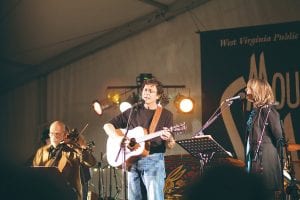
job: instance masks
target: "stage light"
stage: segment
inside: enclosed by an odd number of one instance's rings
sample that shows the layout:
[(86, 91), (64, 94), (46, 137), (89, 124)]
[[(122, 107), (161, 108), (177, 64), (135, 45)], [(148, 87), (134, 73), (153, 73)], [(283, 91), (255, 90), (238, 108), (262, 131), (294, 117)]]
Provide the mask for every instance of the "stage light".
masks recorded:
[[(140, 95), (141, 91), (140, 92), (141, 87), (145, 80), (148, 80), (156, 77), (151, 74), (152, 73), (140, 73), (136, 78), (136, 85), (114, 86), (107, 86), (106, 95), (107, 95), (105, 99), (100, 101), (94, 101), (93, 104), (94, 109), (97, 114), (100, 115), (102, 114), (104, 109), (113, 107), (118, 106), (122, 113), (123, 112), (132, 107), (132, 104), (139, 102), (140, 98), (139, 99)], [(189, 111), (193, 109), (193, 102), (194, 101), (190, 100), (191, 102), (184, 101), (181, 106), (182, 108), (186, 110), (180, 111), (183, 112), (191, 112)], [(160, 105), (165, 106), (170, 102), (168, 101), (174, 98), (169, 98), (168, 92), (166, 96), (162, 95), (159, 102)], [(185, 88), (185, 85), (164, 85), (163, 88), (168, 88), (166, 89), (172, 88), (176, 89), (181, 88)], [(123, 101), (133, 90), (136, 90), (137, 94), (133, 93), (132, 98), (133, 96), (133, 100), (129, 100), (122, 102), (121, 97)], [(192, 107), (187, 110), (186, 106), (188, 106)], [(178, 109), (180, 108), (180, 104), (178, 104)], [(141, 103), (138, 105), (142, 105), (142, 101)]]
[(99, 115), (103, 114), (102, 113), (102, 110), (100, 102), (98, 100), (94, 100), (92, 103), (93, 108), (95, 112)]
[(176, 108), (178, 112), (185, 113), (189, 113), (193, 111), (194, 107), (194, 100), (192, 98), (184, 96), (185, 95), (178, 94), (177, 95), (174, 100), (174, 103)]
[(92, 103), (93, 108), (96, 113), (96, 114), (101, 115), (102, 115), (103, 111), (104, 110), (111, 107), (113, 104), (111, 103), (106, 99), (99, 101), (98, 100), (94, 100)]
[(109, 93), (108, 93), (107, 97), (111, 102), (115, 104), (119, 104), (120, 103), (121, 95), (119, 92), (111, 92)]
[(126, 102), (121, 102), (120, 107), (119, 107), (121, 112), (123, 112), (132, 107), (132, 104), (128, 103), (130, 102), (124, 101)]
[(123, 112), (132, 107), (133, 104), (138, 102), (139, 98), (139, 96), (133, 92), (132, 95), (128, 96), (128, 98), (124, 101), (120, 103), (120, 107), (119, 107), (121, 112)]

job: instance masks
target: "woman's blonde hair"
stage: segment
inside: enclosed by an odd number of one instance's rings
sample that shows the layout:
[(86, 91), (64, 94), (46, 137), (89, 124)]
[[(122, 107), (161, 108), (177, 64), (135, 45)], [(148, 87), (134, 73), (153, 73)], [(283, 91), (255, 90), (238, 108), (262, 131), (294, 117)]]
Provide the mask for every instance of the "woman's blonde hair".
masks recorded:
[(255, 107), (259, 107), (267, 105), (271, 105), (275, 103), (273, 92), (271, 87), (267, 81), (260, 79), (250, 79), (247, 84), (247, 90), (250, 90), (251, 92), (253, 103)]

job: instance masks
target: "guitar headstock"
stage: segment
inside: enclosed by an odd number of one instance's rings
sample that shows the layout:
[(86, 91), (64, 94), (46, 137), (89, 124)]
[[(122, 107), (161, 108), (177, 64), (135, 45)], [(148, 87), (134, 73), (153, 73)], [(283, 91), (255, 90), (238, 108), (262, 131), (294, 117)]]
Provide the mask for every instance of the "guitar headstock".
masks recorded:
[(187, 128), (186, 124), (184, 121), (183, 123), (177, 124), (169, 128), (169, 131), (173, 133), (180, 134), (182, 134)]

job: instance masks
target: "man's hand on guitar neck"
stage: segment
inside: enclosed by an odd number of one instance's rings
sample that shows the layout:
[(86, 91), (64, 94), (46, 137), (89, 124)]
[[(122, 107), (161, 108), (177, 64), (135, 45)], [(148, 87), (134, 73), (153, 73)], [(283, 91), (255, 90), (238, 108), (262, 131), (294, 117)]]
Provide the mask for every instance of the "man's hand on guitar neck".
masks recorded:
[(172, 135), (169, 131), (168, 128), (163, 128), (165, 129), (161, 130), (161, 136), (160, 136), (162, 140), (169, 140), (170, 137), (172, 137)]
[(162, 133), (160, 137), (161, 137), (161, 139), (166, 141), (166, 144), (169, 149), (173, 148), (175, 146), (175, 142), (174, 138), (170, 132), (169, 132), (168, 128), (164, 128), (162, 131)]

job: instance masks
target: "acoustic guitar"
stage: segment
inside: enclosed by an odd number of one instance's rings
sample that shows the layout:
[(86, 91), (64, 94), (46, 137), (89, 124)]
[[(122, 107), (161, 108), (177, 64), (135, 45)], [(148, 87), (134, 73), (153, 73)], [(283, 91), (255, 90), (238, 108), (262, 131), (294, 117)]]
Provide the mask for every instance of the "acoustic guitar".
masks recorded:
[[(144, 157), (149, 155), (150, 145), (148, 141), (154, 138), (162, 136), (163, 130), (152, 133), (148, 133), (143, 127), (138, 126), (133, 129), (128, 130), (126, 141), (128, 141), (124, 143), (124, 136), (126, 132), (126, 129), (116, 129), (115, 135), (108, 137), (106, 149), (107, 159), (108, 162), (111, 166), (116, 167), (120, 166), (126, 161), (127, 166), (130, 166), (131, 163), (139, 157)], [(186, 128), (185, 122), (171, 127), (166, 130), (174, 134), (179, 134), (183, 133)], [(124, 144), (125, 148), (122, 148), (121, 147), (122, 144)], [(126, 150), (124, 155), (124, 149)]]

